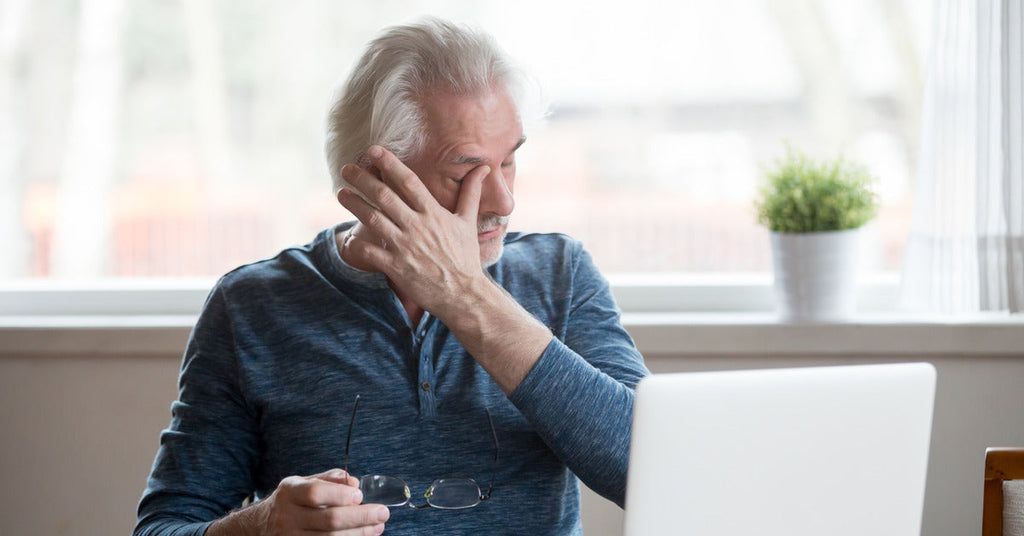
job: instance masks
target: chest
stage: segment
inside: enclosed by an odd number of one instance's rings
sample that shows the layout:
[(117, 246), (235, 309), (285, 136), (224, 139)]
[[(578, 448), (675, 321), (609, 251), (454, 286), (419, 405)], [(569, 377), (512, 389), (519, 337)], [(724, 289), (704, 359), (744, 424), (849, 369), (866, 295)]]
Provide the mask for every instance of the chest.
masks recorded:
[[(525, 462), (550, 453), (526, 420), (444, 326), (433, 321), (416, 330), (381, 328), (363, 330), (358, 336), (309, 331), (290, 337), (285, 345), (266, 341), (246, 356), (248, 382), (245, 391), (258, 419), (261, 460), (257, 478), (260, 489), (272, 489), (280, 479), (291, 474), (308, 475), (345, 465), (348, 443), (348, 465), (353, 474), (377, 473), (396, 474), (425, 487), (434, 478), (456, 474), (472, 475), (492, 471), (494, 452), (491, 423), (501, 442), (502, 455)], [(353, 422), (352, 411), (356, 395), (360, 396), (359, 410)]]

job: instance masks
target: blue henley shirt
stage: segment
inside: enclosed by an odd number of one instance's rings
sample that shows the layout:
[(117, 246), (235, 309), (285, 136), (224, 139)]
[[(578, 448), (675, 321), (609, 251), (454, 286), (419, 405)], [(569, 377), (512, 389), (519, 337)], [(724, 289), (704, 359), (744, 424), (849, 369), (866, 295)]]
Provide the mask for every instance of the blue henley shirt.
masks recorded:
[[(624, 500), (634, 389), (648, 370), (621, 322), (607, 283), (579, 243), (563, 235), (508, 233), (502, 258), (488, 270), (493, 279), (556, 335), (521, 385), (507, 397), (441, 322), (427, 313), (414, 328), (383, 274), (360, 271), (342, 262), (333, 237), (352, 223), (324, 230), (307, 246), (285, 249), (275, 257), (238, 268), (224, 276), (212, 290), (187, 345), (169, 427), (160, 436), (160, 446), (138, 509), (137, 535), (202, 535), (212, 521), (225, 515), (251, 493), (266, 498), (286, 476), (315, 474), (344, 465), (346, 440), (355, 395), (361, 395), (347, 462), (353, 475), (376, 473), (402, 477), (410, 486), (415, 504), (435, 478), (471, 477), (485, 490), (493, 477), (493, 495), (472, 509), (456, 510), (394, 508), (384, 534), (441, 536), (470, 534), (561, 535), (581, 534), (578, 479), (621, 506)], [(494, 446), (484, 409), (489, 410), (499, 441), (499, 461), (494, 464)]]

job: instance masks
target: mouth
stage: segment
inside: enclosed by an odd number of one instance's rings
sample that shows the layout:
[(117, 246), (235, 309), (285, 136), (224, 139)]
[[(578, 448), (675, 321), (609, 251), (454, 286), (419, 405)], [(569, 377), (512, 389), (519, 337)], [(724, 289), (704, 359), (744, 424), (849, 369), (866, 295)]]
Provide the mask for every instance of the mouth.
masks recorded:
[(478, 232), (478, 241), (481, 242), (487, 241), (501, 236), (503, 233), (503, 225), (499, 225), (486, 231)]
[(504, 216), (490, 215), (489, 217), (481, 218), (478, 222), (478, 242), (485, 242), (496, 238), (500, 238), (504, 236), (505, 230), (510, 219), (508, 215)]

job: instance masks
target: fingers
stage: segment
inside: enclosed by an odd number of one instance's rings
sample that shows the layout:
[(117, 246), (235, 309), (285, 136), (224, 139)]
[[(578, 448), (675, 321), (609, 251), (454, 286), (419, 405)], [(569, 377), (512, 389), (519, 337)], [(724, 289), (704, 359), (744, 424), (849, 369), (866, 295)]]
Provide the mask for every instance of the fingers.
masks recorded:
[(336, 469), (308, 477), (293, 476), (283, 479), (272, 497), (274, 505), (273, 526), (301, 531), (324, 532), (335, 534), (379, 534), (383, 532), (384, 524), (391, 516), (388, 508), (381, 505), (361, 505), (362, 494), (358, 488), (358, 481), (341, 470)]
[(360, 505), (358, 506), (336, 507), (313, 509), (307, 509), (306, 514), (300, 521), (300, 526), (304, 529), (312, 531), (330, 532), (339, 531), (343, 534), (380, 534), (372, 531), (378, 527), (383, 528), (391, 513), (386, 506), (378, 505)]
[(478, 215), (483, 186), (483, 181), (490, 172), (490, 167), (485, 165), (473, 169), (465, 178), (460, 189), (458, 201), (455, 212), (459, 217), (469, 221), (475, 226), (477, 222)]
[(418, 212), (422, 212), (432, 205), (436, 204), (434, 199), (417, 175), (413, 172), (391, 152), (378, 145), (370, 146), (367, 153), (376, 168), (380, 170), (380, 176), (382, 181), (399, 194), (409, 207)]
[(387, 248), (396, 249), (385, 242), (380, 244), (365, 240), (354, 239), (348, 242), (345, 247), (352, 252), (355, 257), (364, 261), (375, 271), (384, 273), (390, 276), (389, 268), (393, 267), (397, 253)]
[(390, 218), (400, 224), (410, 217), (404, 212), (409, 209), (421, 213), (436, 205), (436, 201), (423, 184), (419, 177), (393, 154), (379, 146), (372, 146), (360, 159), (358, 164), (346, 164), (341, 171), (343, 179), (366, 198), (368, 202), (381, 210)]
[(374, 230), (384, 238), (392, 238), (401, 233), (399, 226), (386, 214), (373, 206), (361, 197), (354, 191), (348, 188), (342, 188), (338, 193), (338, 201), (357, 218), (361, 223)]
[(278, 491), (289, 503), (310, 508), (357, 505), (362, 502), (362, 494), (358, 487), (343, 483), (333, 482), (316, 477), (288, 477), (279, 484)]
[(359, 487), (359, 479), (353, 476), (347, 474), (344, 470), (338, 469), (332, 469), (313, 476), (314, 478), (347, 485), (355, 487)]
[(377, 536), (383, 533), (385, 527), (383, 523), (378, 525), (361, 527), (360, 528), (337, 531), (333, 531), (329, 533), (332, 536)]
[[(407, 222), (414, 216), (405, 200), (400, 197), (398, 193), (381, 180), (362, 167), (352, 164), (347, 164), (341, 170), (343, 179), (350, 184), (355, 191), (361, 194), (360, 199), (367, 206), (362, 210), (368, 214), (378, 213), (399, 226)], [(344, 204), (341, 196), (344, 188), (338, 192), (338, 200)], [(353, 211), (353, 215), (359, 216)]]

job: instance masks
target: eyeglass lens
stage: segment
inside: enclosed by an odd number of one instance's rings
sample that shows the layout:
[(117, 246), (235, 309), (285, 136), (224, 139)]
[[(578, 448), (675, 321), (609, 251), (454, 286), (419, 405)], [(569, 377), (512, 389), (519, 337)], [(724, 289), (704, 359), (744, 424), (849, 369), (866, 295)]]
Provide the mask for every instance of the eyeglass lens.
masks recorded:
[(386, 506), (401, 506), (407, 504), (411, 496), (409, 488), (402, 479), (383, 475), (366, 475), (361, 478), (359, 487), (363, 495), (363, 504), (382, 504)]
[[(467, 478), (449, 478), (435, 480), (424, 494), (428, 505), (435, 508), (444, 509), (459, 509), (473, 507), (480, 503), (481, 491), (478, 485), (474, 480)], [(409, 488), (405, 481), (397, 477), (382, 475), (366, 475), (360, 479), (360, 489), (363, 493), (363, 504), (381, 504), (391, 507), (403, 506), (409, 503), (411, 495)]]

